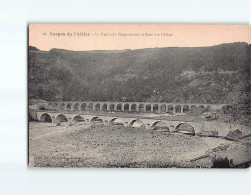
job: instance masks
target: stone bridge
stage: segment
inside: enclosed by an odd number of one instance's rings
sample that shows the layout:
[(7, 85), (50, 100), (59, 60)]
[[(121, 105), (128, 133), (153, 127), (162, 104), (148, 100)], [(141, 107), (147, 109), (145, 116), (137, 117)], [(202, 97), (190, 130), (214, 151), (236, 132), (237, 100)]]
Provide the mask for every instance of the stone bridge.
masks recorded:
[(122, 117), (102, 116), (93, 115), (79, 114), (65, 113), (53, 112), (43, 112), (37, 111), (37, 119), (40, 121), (49, 121), (53, 123), (60, 123), (64, 120), (70, 124), (75, 124), (78, 122), (94, 123), (92, 122), (98, 121), (106, 125), (110, 125), (114, 123), (114, 122), (121, 123), (125, 126), (133, 127), (137, 124), (143, 125), (148, 130), (152, 129), (159, 123), (165, 124), (171, 132), (177, 131), (182, 125), (186, 125), (190, 127), (195, 135), (204, 131), (217, 131), (219, 136), (226, 136), (229, 132), (237, 129), (241, 130), (243, 135), (251, 135), (251, 129), (246, 126), (226, 123), (214, 122), (205, 121), (197, 122), (193, 122), (173, 121), (163, 120), (135, 118), (126, 118)]
[(109, 125), (112, 124), (117, 120), (118, 123), (123, 123), (124, 126), (129, 126), (133, 127), (134, 123), (137, 122), (141, 122), (145, 125), (146, 129), (150, 129), (159, 122), (161, 121), (159, 120), (148, 119), (128, 118), (119, 117), (103, 116), (92, 115), (78, 114), (65, 113), (47, 112), (37, 112), (37, 119), (40, 121), (45, 121), (46, 119), (46, 117), (50, 117), (51, 122), (54, 123), (60, 123), (62, 120), (62, 116), (64, 121), (65, 118), (67, 122), (71, 124), (74, 124), (80, 121), (83, 121), (88, 123), (92, 123), (96, 121), (100, 121), (101, 122), (105, 125)]
[(47, 103), (55, 110), (60, 111), (116, 111), (125, 111), (148, 112), (156, 112), (160, 113), (161, 112), (184, 113), (197, 109), (200, 109), (204, 111), (214, 111), (221, 110), (224, 106), (228, 106), (225, 104), (205, 104), (187, 103), (183, 104), (179, 103), (172, 103), (150, 102), (97, 102), (77, 102), (70, 101), (68, 102), (51, 102)]

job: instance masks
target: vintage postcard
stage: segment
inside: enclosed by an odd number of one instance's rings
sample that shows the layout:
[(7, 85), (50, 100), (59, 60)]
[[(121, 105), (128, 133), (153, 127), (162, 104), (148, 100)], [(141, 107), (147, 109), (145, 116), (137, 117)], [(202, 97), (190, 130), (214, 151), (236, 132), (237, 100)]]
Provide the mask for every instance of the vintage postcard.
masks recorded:
[(247, 168), (251, 165), (250, 69), (251, 63), (251, 25), (179, 25), (157, 24), (30, 24), (28, 32), (29, 36), (28, 53), (28, 148), (29, 167), (79, 167), (118, 168)]

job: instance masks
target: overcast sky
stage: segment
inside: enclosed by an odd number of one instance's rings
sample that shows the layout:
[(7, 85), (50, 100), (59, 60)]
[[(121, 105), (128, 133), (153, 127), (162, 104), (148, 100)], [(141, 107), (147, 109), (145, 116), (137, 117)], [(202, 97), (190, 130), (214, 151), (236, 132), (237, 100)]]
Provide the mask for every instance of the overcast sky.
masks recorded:
[[(78, 51), (95, 50), (111, 50), (134, 49), (146, 48), (165, 47), (194, 47), (218, 45), (223, 43), (244, 42), (251, 43), (251, 38), (250, 33), (251, 29), (251, 25), (172, 25), (160, 24), (156, 25), (118, 24), (97, 24), (93, 25), (89, 24), (31, 24), (29, 27), (29, 45), (34, 46), (41, 50), (49, 50), (52, 48), (58, 48)], [(134, 33), (134, 37), (130, 35)]]

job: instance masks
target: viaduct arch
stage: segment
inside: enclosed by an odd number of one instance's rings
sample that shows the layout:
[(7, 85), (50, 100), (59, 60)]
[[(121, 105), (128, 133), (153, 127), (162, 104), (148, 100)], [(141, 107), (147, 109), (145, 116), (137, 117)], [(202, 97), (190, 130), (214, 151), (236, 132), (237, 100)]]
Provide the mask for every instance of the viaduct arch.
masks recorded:
[(71, 112), (78, 111), (83, 112), (87, 111), (106, 112), (118, 111), (129, 112), (139, 112), (160, 113), (182, 113), (193, 112), (197, 110), (204, 112), (221, 110), (226, 106), (228, 105), (224, 104), (205, 104), (183, 103), (174, 103), (152, 102), (50, 102), (48, 103), (52, 108), (53, 110), (58, 111), (73, 111)]

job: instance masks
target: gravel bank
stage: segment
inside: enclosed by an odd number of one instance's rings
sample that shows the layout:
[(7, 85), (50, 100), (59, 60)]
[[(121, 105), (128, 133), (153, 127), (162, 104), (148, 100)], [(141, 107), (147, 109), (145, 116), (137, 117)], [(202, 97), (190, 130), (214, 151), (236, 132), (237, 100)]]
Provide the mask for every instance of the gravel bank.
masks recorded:
[(59, 126), (49, 123), (29, 122), (29, 155), (32, 162), (30, 162), (31, 166), (48, 167), (136, 167), (187, 167), (192, 166), (188, 161), (192, 159), (205, 154), (221, 145), (227, 145), (230, 147), (243, 147), (242, 143), (235, 142), (214, 138), (193, 136), (177, 133), (172, 133), (161, 131), (148, 131), (142, 128), (133, 128), (121, 126), (112, 126), (108, 127), (100, 125), (93, 126), (82, 124), (78, 124), (68, 127), (67, 123)]

